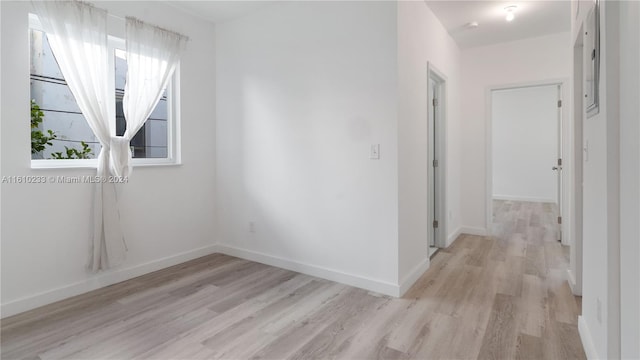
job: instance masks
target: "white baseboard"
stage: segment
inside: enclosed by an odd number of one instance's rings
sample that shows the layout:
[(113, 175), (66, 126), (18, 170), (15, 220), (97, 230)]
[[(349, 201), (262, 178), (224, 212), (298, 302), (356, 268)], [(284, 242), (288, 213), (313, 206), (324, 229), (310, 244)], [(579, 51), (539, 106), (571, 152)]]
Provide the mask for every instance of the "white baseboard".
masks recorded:
[(400, 286), (395, 284), (339, 271), (315, 265), (289, 260), (281, 257), (239, 248), (221, 244), (217, 246), (218, 252), (229, 255), (297, 272), (341, 283), (375, 292), (396, 297), (400, 297)]
[(459, 227), (453, 233), (449, 235), (446, 241), (446, 247), (449, 247), (462, 233), (462, 229), (463, 228)]
[(116, 269), (107, 272), (99, 273), (85, 280), (30, 296), (14, 300), (0, 305), (0, 316), (3, 318), (10, 316), (58, 301), (117, 283), (158, 270), (178, 264), (200, 257), (215, 253), (217, 248), (216, 244), (203, 247), (174, 255), (124, 269)]
[(480, 236), (487, 236), (488, 232), (486, 228), (472, 227), (464, 226), (460, 228), (460, 233), (463, 234), (473, 235)]
[(413, 285), (428, 269), (430, 265), (430, 261), (428, 257), (416, 266), (404, 277), (400, 283), (398, 298), (399, 297), (403, 296)]
[(544, 198), (524, 197), (520, 196), (500, 195), (493, 195), (493, 199), (496, 200), (517, 201), (531, 202), (548, 203), (556, 203), (557, 201), (556, 199), (548, 198)]
[(587, 359), (600, 359), (595, 348), (592, 337), (586, 322), (583, 316), (578, 316), (578, 327), (579, 333), (583, 346)]
[(571, 290), (573, 295), (578, 296), (582, 296), (582, 294), (581, 290), (577, 285), (573, 271), (570, 270), (572, 269), (567, 269), (567, 279)]

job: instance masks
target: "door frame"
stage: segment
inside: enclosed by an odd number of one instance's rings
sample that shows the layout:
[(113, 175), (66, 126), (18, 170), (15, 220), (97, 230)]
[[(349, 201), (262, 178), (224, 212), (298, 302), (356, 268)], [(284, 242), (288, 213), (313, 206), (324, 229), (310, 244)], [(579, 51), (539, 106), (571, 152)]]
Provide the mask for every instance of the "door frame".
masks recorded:
[(583, 34), (584, 32), (582, 24), (574, 43), (573, 50), (573, 90), (573, 119), (571, 133), (571, 143), (573, 150), (573, 160), (574, 166), (571, 181), (573, 185), (572, 201), (569, 205), (573, 214), (570, 226), (573, 234), (571, 241), (570, 262), (570, 266), (568, 270), (568, 281), (573, 294), (576, 295), (582, 295), (583, 237), (583, 175), (584, 147), (583, 124), (586, 114), (583, 104), (584, 41)]
[[(438, 84), (439, 89), (438, 93), (439, 117), (435, 120), (438, 131), (435, 135), (437, 139), (438, 165), (438, 169), (436, 181), (437, 189), (440, 195), (436, 197), (436, 201), (435, 206), (439, 213), (433, 214), (433, 199), (427, 198), (428, 210), (428, 231), (427, 244), (430, 244), (430, 240), (434, 233), (432, 222), (434, 218), (438, 220), (438, 231), (434, 243), (436, 247), (441, 248), (447, 247), (447, 199), (446, 193), (447, 165), (447, 123), (448, 83), (447, 76), (436, 67), (431, 62), (427, 62), (427, 77), (426, 81), (427, 87), (427, 139), (430, 139), (430, 133), (429, 120), (433, 113), (433, 105), (431, 101), (433, 91), (429, 85), (429, 80), (432, 79)], [(432, 148), (428, 145), (427, 162), (427, 187), (431, 186), (430, 180), (434, 173), (433, 163), (429, 163), (432, 158)]]
[[(573, 166), (568, 159), (573, 159), (573, 149), (569, 146), (565, 145), (571, 142), (568, 138), (573, 131), (569, 126), (572, 110), (570, 104), (565, 104), (567, 99), (571, 99), (570, 92), (570, 79), (564, 78), (538, 81), (488, 86), (485, 92), (485, 125), (485, 223), (487, 235), (492, 235), (493, 213), (493, 162), (492, 123), (492, 92), (498, 90), (504, 90), (544, 86), (560, 85), (561, 91), (561, 99), (563, 103), (561, 112), (562, 132), (558, 134), (562, 151), (561, 157), (563, 161), (562, 167), (566, 174), (572, 175)], [(562, 239), (562, 244), (567, 245), (571, 244), (569, 240), (572, 235), (570, 226), (572, 215), (570, 204), (572, 197), (573, 185), (571, 181), (565, 181), (572, 176), (561, 176), (562, 183), (561, 188), (561, 209), (559, 209), (562, 219), (560, 226), (560, 230), (563, 234)]]

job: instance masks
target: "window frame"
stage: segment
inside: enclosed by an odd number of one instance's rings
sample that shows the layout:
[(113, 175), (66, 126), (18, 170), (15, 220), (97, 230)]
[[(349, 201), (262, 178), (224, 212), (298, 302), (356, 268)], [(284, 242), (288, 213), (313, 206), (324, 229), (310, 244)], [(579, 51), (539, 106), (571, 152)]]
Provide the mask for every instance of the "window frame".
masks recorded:
[[(166, 88), (167, 96), (167, 158), (133, 158), (131, 163), (133, 167), (164, 166), (170, 166), (181, 165), (180, 126), (180, 98), (179, 94), (180, 72), (180, 64), (178, 64)], [(110, 125), (109, 123), (110, 131), (115, 135), (116, 129), (115, 109), (116, 105), (115, 92), (115, 49), (125, 50), (125, 40), (108, 34), (108, 45), (111, 56), (109, 56), (109, 90), (113, 97), (109, 111)], [(98, 164), (97, 157), (93, 159), (30, 159), (32, 169), (89, 168), (96, 169)], [(29, 30), (35, 30), (40, 31), (46, 34), (36, 14), (29, 13)]]

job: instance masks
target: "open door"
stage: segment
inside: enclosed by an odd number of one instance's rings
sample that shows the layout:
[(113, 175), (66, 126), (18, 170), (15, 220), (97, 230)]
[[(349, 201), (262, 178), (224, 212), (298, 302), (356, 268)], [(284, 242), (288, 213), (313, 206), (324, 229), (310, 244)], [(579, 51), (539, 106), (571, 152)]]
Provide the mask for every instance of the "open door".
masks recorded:
[[(488, 99), (490, 112), (487, 139), (488, 148), (487, 197), (488, 216), (493, 214), (493, 201), (535, 202), (548, 204), (553, 211), (547, 214), (546, 226), (552, 226), (552, 234), (558, 240), (563, 235), (562, 226), (563, 194), (563, 143), (562, 94), (563, 84), (558, 82), (548, 84), (542, 83), (511, 85), (489, 89)], [(493, 219), (487, 219), (487, 228), (490, 229)]]
[(558, 141), (557, 148), (558, 156), (556, 165), (552, 167), (552, 171), (556, 171), (557, 183), (557, 209), (558, 213), (557, 220), (557, 237), (558, 241), (562, 241), (562, 198), (563, 194), (562, 189), (563, 180), (562, 178), (563, 174), (562, 169), (562, 155), (563, 151), (562, 144), (562, 95), (562, 89), (561, 85), (557, 85), (558, 102), (557, 119), (558, 117), (557, 126)]
[(438, 156), (438, 144), (437, 133), (438, 129), (437, 125), (439, 102), (439, 91), (437, 82), (431, 77), (429, 79), (429, 101), (431, 105), (428, 118), (429, 148), (429, 163), (431, 168), (428, 179), (428, 196), (431, 200), (429, 206), (429, 210), (431, 214), (429, 221), (430, 225), (430, 233), (429, 240), (430, 254), (438, 248), (437, 243), (439, 230), (438, 207), (438, 193), (437, 189), (438, 183)]
[(446, 170), (445, 166), (446, 124), (446, 77), (429, 64), (427, 81), (428, 93), (427, 105), (428, 113), (427, 119), (428, 159), (428, 193), (428, 237), (429, 255), (432, 256), (440, 248), (446, 247), (446, 215), (445, 203)]

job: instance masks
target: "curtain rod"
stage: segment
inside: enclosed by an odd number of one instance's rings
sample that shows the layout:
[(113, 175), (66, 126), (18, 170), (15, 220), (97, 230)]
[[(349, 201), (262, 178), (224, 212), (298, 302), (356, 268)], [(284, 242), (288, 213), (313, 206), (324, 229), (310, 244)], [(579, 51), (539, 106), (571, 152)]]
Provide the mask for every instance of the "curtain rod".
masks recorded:
[(189, 37), (183, 34), (176, 31), (172, 30), (153, 24), (132, 16), (127, 16), (123, 17), (118, 15), (115, 15), (107, 11), (107, 15), (118, 20), (125, 21), (126, 23), (127, 18), (133, 19), (133, 20), (141, 22), (147, 25), (163, 31), (168, 32), (174, 34), (178, 36), (184, 37), (186, 41), (190, 41)]
[[(171, 30), (145, 21), (135, 17), (129, 16), (125, 16), (125, 17), (113, 14), (105, 9), (101, 7), (97, 6), (92, 2), (81, 0), (74, 0), (74, 2), (80, 4), (85, 5), (100, 11), (104, 11), (109, 17), (126, 22), (127, 18), (130, 18), (143, 23), (147, 25), (163, 31), (171, 33), (184, 38), (186, 41), (190, 41), (189, 37), (176, 31)], [(31, 1), (33, 4), (33, 0)]]
[(112, 14), (108, 12), (107, 11), (107, 15), (110, 17), (120, 20), (125, 21), (125, 17), (120, 16)]

